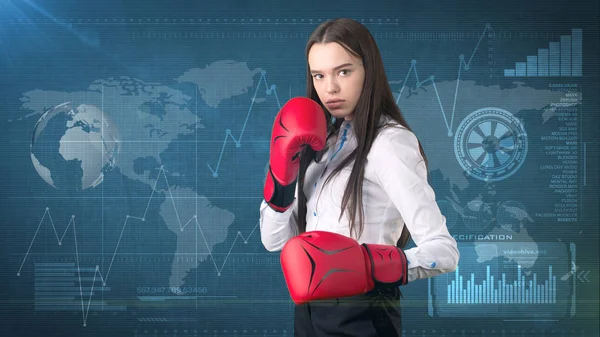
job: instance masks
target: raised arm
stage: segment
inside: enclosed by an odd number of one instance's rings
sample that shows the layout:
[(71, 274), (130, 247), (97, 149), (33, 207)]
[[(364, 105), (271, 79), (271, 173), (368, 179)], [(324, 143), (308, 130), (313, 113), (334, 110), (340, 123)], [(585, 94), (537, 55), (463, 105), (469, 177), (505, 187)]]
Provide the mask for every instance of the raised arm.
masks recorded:
[(325, 146), (327, 130), (327, 123), (325, 113), (319, 104), (309, 98), (297, 97), (287, 102), (275, 118), (271, 137), (269, 167), (263, 193), (264, 199), (260, 208), (260, 219), (261, 237), (263, 244), (268, 251), (279, 251), (289, 239), (296, 234), (297, 204), (297, 181), (299, 170), (300, 159), (299, 155), (304, 146), (310, 146), (317, 152)]
[(260, 206), (260, 231), (262, 243), (266, 250), (273, 252), (281, 250), (287, 241), (298, 234), (297, 227), (297, 220), (298, 216), (297, 211), (297, 196), (288, 209), (283, 212), (277, 211), (270, 207), (264, 198)]

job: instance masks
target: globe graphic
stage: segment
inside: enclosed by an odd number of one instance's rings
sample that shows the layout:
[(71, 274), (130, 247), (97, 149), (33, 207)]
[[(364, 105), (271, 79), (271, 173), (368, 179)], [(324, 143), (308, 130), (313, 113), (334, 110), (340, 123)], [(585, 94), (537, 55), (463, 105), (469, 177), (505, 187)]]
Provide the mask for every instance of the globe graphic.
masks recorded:
[(491, 209), (489, 205), (480, 200), (475, 200), (469, 201), (463, 211), (462, 218), (465, 226), (472, 230), (478, 231), (482, 231), (490, 225), (493, 218)]
[(80, 191), (96, 186), (102, 182), (105, 173), (116, 166), (116, 158), (120, 148), (118, 130), (108, 117), (97, 106), (85, 104), (74, 105), (70, 102), (65, 102), (49, 109), (42, 115), (35, 125), (30, 146), (30, 154), (34, 167), (41, 178), (51, 186), (59, 190), (72, 191)]
[(516, 232), (520, 232), (521, 227), (527, 222), (533, 222), (533, 221), (527, 212), (525, 206), (520, 203), (516, 201), (505, 201), (498, 207), (497, 214), (497, 220), (502, 228)]

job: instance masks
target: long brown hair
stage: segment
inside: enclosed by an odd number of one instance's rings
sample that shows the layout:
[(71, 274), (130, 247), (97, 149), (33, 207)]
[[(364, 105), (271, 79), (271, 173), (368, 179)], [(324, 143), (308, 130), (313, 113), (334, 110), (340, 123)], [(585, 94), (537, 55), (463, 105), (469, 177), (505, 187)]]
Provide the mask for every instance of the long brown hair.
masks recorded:
[[(357, 142), (357, 148), (335, 168), (329, 178), (339, 173), (346, 166), (354, 161), (348, 182), (342, 199), (340, 219), (345, 211), (349, 211), (350, 221), (350, 234), (354, 233), (356, 238), (360, 237), (364, 229), (362, 191), (366, 159), (377, 133), (381, 130), (380, 117), (386, 115), (399, 124), (412, 131), (395, 102), (385, 71), (382, 59), (376, 43), (373, 37), (365, 26), (358, 22), (347, 18), (340, 18), (326, 21), (317, 27), (308, 40), (305, 51), (307, 60), (312, 45), (316, 43), (324, 43), (337, 42), (351, 54), (361, 59), (365, 70), (365, 76), (362, 92), (353, 115), (353, 121)], [(298, 185), (298, 217), (297, 221), (299, 233), (306, 232), (307, 199), (304, 193), (304, 177), (307, 168), (312, 161), (320, 161), (327, 148), (321, 151), (317, 152), (306, 146), (301, 155)], [(307, 96), (317, 102), (324, 108), (328, 122), (328, 139), (338, 134), (343, 118), (333, 118), (321, 102), (313, 85), (310, 67), (307, 62)], [(410, 238), (410, 234), (405, 226), (400, 238), (397, 243), (397, 247), (404, 248)], [(419, 149), (427, 166), (427, 159), (419, 141)], [(359, 220), (355, 219), (358, 211)]]

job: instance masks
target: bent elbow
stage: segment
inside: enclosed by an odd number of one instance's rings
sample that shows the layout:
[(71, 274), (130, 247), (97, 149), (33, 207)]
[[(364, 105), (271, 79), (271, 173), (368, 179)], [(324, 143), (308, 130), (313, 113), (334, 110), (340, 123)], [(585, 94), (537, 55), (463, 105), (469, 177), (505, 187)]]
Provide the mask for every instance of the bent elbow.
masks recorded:
[(440, 272), (443, 274), (448, 273), (455, 272), (458, 267), (458, 265), (460, 258), (460, 253), (457, 246), (456, 241), (452, 240), (443, 245), (445, 249), (439, 252), (443, 255), (443, 267), (441, 267)]
[(457, 246), (456, 243), (450, 247), (452, 252), (451, 257), (451, 262), (450, 267), (448, 272), (453, 272), (457, 269), (459, 261), (460, 261), (460, 251), (459, 251)]
[(452, 264), (446, 271), (446, 273), (450, 273), (455, 272), (458, 267), (458, 260), (456, 260), (456, 263)]
[(263, 245), (268, 252), (276, 252), (281, 251), (282, 247), (274, 245), (265, 245), (263, 242)]
[(261, 236), (261, 240), (262, 244), (267, 251), (271, 252), (275, 252), (280, 251), (283, 247), (283, 245), (279, 244), (278, 243), (273, 241), (270, 237)]

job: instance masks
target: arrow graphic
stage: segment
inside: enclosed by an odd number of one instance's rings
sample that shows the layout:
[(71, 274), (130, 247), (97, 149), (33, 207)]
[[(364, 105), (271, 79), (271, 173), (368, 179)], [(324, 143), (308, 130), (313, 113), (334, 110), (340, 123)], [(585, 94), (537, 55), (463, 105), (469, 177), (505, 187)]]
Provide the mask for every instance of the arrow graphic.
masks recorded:
[(587, 280), (587, 275), (588, 275), (590, 271), (589, 270), (587, 271), (582, 271), (576, 276), (583, 282), (590, 282), (588, 278)]

